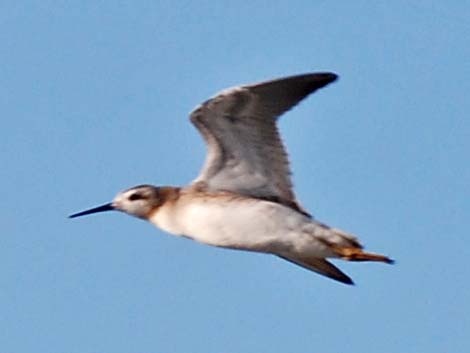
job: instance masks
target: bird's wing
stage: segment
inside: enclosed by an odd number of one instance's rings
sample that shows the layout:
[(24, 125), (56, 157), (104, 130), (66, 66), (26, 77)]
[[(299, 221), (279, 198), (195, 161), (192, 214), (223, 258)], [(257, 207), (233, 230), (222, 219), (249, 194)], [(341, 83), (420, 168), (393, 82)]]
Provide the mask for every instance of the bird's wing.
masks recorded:
[(344, 273), (334, 265), (330, 262), (324, 259), (311, 257), (301, 258), (294, 258), (282, 256), (278, 256), (281, 258), (290, 262), (298, 265), (304, 268), (315, 272), (338, 281), (349, 285), (353, 285), (354, 283), (351, 278)]
[(314, 73), (288, 77), (260, 83), (236, 87), (224, 90), (195, 109), (190, 115), (190, 119), (200, 132), (206, 142), (208, 151), (205, 163), (199, 175), (191, 185), (202, 187), (210, 191), (229, 191), (249, 196), (268, 199), (288, 205), (303, 212), (296, 200), (292, 187), (288, 158), (276, 126), (277, 118), (295, 105), (312, 92), (336, 80), (337, 76), (332, 73)]

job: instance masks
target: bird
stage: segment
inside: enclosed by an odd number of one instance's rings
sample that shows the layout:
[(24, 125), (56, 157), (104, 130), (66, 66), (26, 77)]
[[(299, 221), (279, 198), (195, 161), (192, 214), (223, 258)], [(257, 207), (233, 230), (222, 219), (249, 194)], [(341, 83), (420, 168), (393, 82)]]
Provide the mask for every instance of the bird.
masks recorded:
[(328, 259), (340, 259), (350, 261), (370, 261), (388, 263), (394, 262), (391, 258), (379, 254), (366, 252), (356, 236), (328, 225), (315, 219), (300, 203), (294, 194), (288, 157), (277, 127), (278, 118), (313, 92), (337, 80), (338, 76), (330, 72), (317, 72), (284, 77), (257, 83), (238, 86), (223, 90), (198, 106), (190, 114), (190, 121), (199, 131), (206, 144), (207, 150), (206, 159), (198, 176), (189, 185), (181, 187), (167, 186), (139, 185), (118, 193), (112, 202), (68, 216), (72, 218), (100, 212), (116, 210), (147, 221), (173, 235), (185, 237), (211, 246), (269, 254), (277, 256), (292, 263), (345, 284), (353, 285), (354, 281)]

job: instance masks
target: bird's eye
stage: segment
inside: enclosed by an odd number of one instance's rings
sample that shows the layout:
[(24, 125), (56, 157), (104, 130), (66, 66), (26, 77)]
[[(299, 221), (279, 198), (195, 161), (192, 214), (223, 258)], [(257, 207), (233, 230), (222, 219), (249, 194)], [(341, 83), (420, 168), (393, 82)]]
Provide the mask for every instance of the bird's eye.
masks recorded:
[(138, 193), (133, 193), (135, 194), (131, 194), (129, 197), (129, 200), (132, 201), (143, 199), (143, 196), (142, 195)]

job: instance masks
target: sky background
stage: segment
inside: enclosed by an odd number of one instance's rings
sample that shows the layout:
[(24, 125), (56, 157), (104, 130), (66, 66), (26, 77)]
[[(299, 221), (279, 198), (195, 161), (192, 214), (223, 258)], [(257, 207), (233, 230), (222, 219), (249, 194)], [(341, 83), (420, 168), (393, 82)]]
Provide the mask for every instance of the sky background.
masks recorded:
[[(0, 351), (8, 353), (235, 352), (470, 352), (470, 233), (470, 120), (470, 4), (465, 1), (340, 1), (113, 1), (41, 1), (3, 1), (0, 5), (0, 162), (1, 204), (0, 227)], [(118, 191), (139, 184), (184, 185), (196, 176), (205, 156), (205, 146), (186, 116), (200, 102), (229, 86), (313, 71), (331, 71), (340, 75), (340, 80), (308, 98), (281, 120), (280, 127), (289, 151), (297, 194), (304, 206), (320, 220), (358, 235), (368, 249), (396, 258), (396, 265), (335, 262), (358, 283), (354, 287), (342, 285), (271, 256), (219, 249), (172, 237), (141, 221), (116, 212), (71, 220), (66, 215), (110, 201)]]

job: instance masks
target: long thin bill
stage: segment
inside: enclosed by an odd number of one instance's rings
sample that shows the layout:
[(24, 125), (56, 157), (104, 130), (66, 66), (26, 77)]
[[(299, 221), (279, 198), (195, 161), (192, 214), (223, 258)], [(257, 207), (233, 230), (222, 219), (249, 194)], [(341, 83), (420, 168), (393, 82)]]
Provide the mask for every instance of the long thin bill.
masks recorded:
[(74, 214), (70, 215), (69, 218), (74, 218), (78, 217), (95, 213), (109, 211), (114, 210), (114, 208), (112, 205), (112, 203), (110, 203), (100, 206), (87, 210)]

